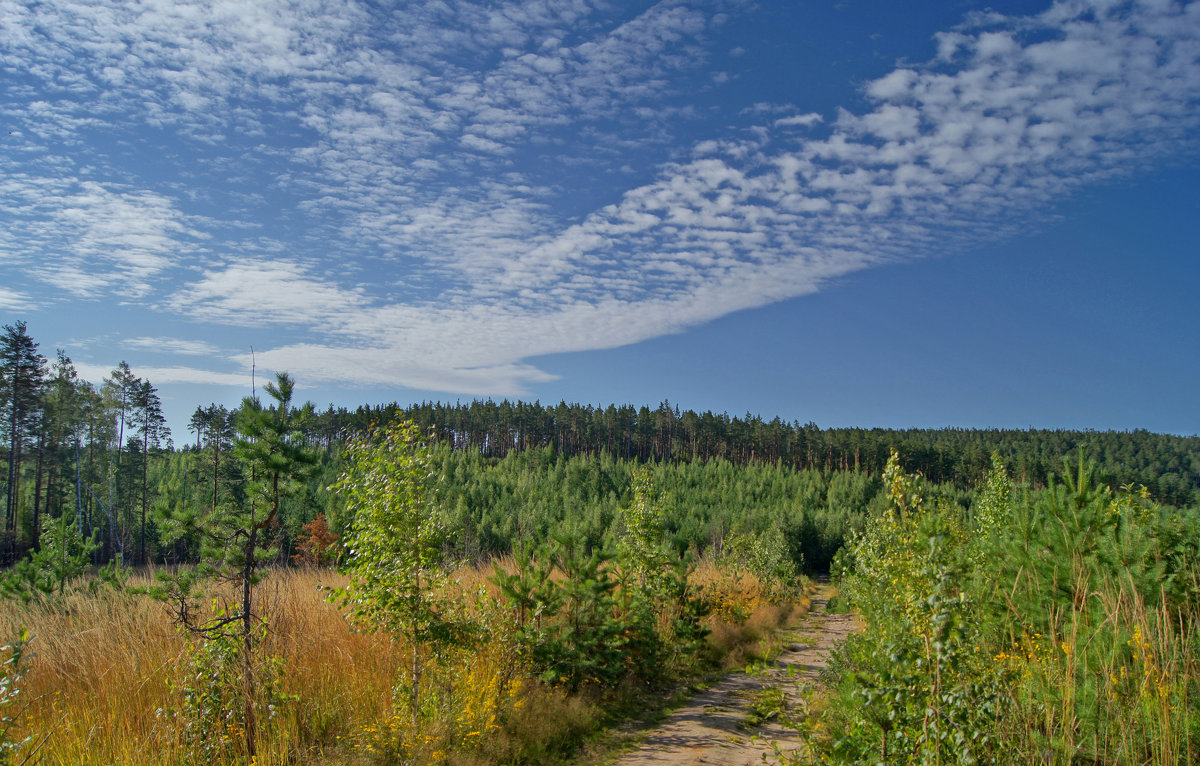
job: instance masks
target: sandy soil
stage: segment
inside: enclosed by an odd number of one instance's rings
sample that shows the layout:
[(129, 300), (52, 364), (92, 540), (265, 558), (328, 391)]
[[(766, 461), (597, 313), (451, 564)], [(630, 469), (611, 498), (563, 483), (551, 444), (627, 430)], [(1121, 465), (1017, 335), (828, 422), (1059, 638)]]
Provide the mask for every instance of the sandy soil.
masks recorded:
[(776, 659), (773, 666), (762, 672), (732, 674), (670, 714), (662, 724), (648, 733), (637, 750), (617, 760), (614, 766), (689, 766), (697, 764), (731, 766), (743, 766), (775, 762), (773, 743), (778, 742), (783, 751), (792, 751), (800, 746), (795, 732), (772, 722), (757, 728), (748, 728), (746, 722), (755, 694), (768, 687), (780, 686), (789, 697), (798, 701), (805, 687), (814, 683), (821, 669), (825, 667), (831, 648), (855, 629), (854, 615), (827, 614), (824, 609), (833, 590), (829, 585), (821, 585), (814, 595), (812, 609), (799, 626), (789, 632), (794, 634), (792, 646)]

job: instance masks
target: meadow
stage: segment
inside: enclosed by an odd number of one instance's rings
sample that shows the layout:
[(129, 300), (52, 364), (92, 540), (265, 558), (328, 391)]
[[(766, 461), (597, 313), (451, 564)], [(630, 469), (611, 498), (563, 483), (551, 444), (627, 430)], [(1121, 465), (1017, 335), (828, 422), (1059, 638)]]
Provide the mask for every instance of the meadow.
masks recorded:
[[(701, 618), (704, 638), (687, 656), (672, 656), (668, 671), (624, 663), (619, 678), (545, 679), (519, 639), (516, 618), (495, 582), (493, 567), (467, 566), (450, 573), (448, 587), (469, 612), (478, 635), (468, 645), (449, 647), (424, 659), (428, 691), (419, 716), (407, 709), (402, 689), (409, 646), (388, 632), (359, 630), (328, 597), (329, 589), (347, 585), (347, 577), (330, 570), (305, 567), (276, 568), (259, 584), (267, 627), (258, 651), (260, 678), (272, 677), (262, 695), (255, 764), (494, 763), (554, 763), (566, 759), (613, 721), (660, 706), (673, 684), (699, 673), (743, 664), (770, 652), (770, 634), (802, 601), (763, 584), (754, 575), (709, 564), (696, 567), (689, 580), (710, 613)], [(26, 651), (20, 696), (4, 712), (20, 712), (8, 740), (29, 742), (11, 755), (15, 764), (31, 753), (40, 764), (246, 764), (236, 665), (219, 644), (197, 640), (178, 628), (166, 606), (135, 591), (154, 582), (150, 572), (131, 577), (123, 591), (75, 589), (61, 600), (11, 604), (0, 615), (0, 634), (13, 636), (24, 626), (32, 637)], [(504, 572), (516, 572), (519, 563), (510, 558), (497, 563)], [(664, 652), (678, 652), (681, 646), (662, 646)]]
[[(371, 426), (317, 450), (304, 430), (313, 408), (291, 406), (291, 379), (282, 374), (265, 388), (275, 404), (247, 399), (232, 431), (201, 448), (142, 462), (141, 495), (121, 494), (113, 461), (108, 499), (130, 501), (104, 526), (82, 502), (37, 515), (41, 473), (33, 475), (34, 514), (17, 527), (31, 547), (0, 579), (0, 763), (529, 764), (569, 763), (616, 722), (648, 714), (688, 682), (771, 653), (774, 628), (806, 606), (803, 573), (829, 570), (866, 627), (834, 655), (822, 691), (792, 717), (818, 763), (1195, 763), (1200, 739), (1200, 513), (1157, 503), (1145, 487), (1115, 484), (1082, 455), (1046, 484), (1014, 484), (998, 453), (977, 487), (929, 480), (893, 451), (882, 471), (818, 469), (716, 458), (650, 462), (598, 453), (567, 456), (546, 445), (492, 456), (439, 441), (409, 420)], [(124, 551), (134, 552), (153, 566), (121, 567)]]

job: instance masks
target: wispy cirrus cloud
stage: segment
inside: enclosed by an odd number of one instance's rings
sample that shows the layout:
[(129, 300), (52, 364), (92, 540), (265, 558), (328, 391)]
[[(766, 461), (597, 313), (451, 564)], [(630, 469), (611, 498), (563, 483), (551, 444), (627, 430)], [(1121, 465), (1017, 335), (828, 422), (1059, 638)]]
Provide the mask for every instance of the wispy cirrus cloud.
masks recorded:
[(121, 340), (121, 345), (132, 350), (194, 356), (212, 356), (217, 354), (221, 351), (217, 346), (206, 341), (163, 337), (138, 337)]
[[(219, 372), (204, 368), (181, 366), (163, 366), (136, 364), (130, 367), (134, 376), (150, 381), (155, 386), (175, 384), (195, 384), (240, 387), (250, 390), (252, 383), (250, 365), (243, 372)], [(111, 376), (114, 367), (79, 361), (74, 361), (74, 366), (81, 379), (96, 382), (100, 382)]]
[(181, 312), (213, 322), (237, 324), (286, 324), (306, 326), (338, 326), (350, 315), (364, 309), (364, 298), (361, 291), (341, 288), (327, 278), (318, 279), (308, 275), (301, 265), (280, 260), (233, 263), (223, 268), (207, 271), (205, 276), (174, 296), (173, 306)]
[(7, 311), (18, 312), (29, 311), (35, 307), (36, 303), (28, 294), (4, 287), (0, 287), (0, 308)]
[[(304, 0), (239, 7), (61, 3), (32, 7), (0, 0), (0, 66), (21, 76), (9, 99), (23, 137), (2, 195), (18, 202), (13, 217), (40, 250), (62, 254), (52, 265), (13, 252), (13, 264), (28, 276), (67, 284), (82, 298), (121, 290), (203, 323), (304, 329), (307, 337), (259, 353), (260, 362), (318, 380), (400, 384), (467, 393), (518, 394), (547, 375), (524, 360), (543, 354), (618, 346), (673, 332), (740, 310), (813, 292), (832, 279), (873, 265), (972, 246), (1038, 220), (1062, 197), (1194, 149), (1200, 115), (1200, 4), (1060, 1), (1032, 18), (979, 13), (937, 36), (934, 60), (900, 66), (862, 88), (867, 107), (830, 114), (759, 103), (725, 116), (734, 126), (690, 141), (682, 153), (663, 151), (689, 112), (668, 102), (707, 61), (731, 3), (658, 3), (636, 13), (589, 2), (413, 3), (401, 10)], [(81, 163), (70, 148), (95, 131), (110, 138), (112, 146)], [(153, 173), (135, 159), (146, 145), (162, 150)], [(168, 135), (182, 147), (124, 126), (130, 118)], [(633, 186), (612, 182), (640, 160)], [(70, 184), (46, 181), (52, 168), (69, 170)], [(579, 193), (603, 178), (607, 195)]]
[[(87, 157), (92, 174), (144, 182), (168, 168), (178, 176), (145, 193), (176, 199), (203, 184), (211, 200), (234, 194), (251, 203), (239, 218), (256, 218), (270, 202), (244, 194), (245, 185), (273, 187), (290, 202), (277, 224), (299, 230), (311, 250), (353, 252), (366, 248), (388, 257), (419, 258), (417, 267), (449, 280), (472, 282), (495, 261), (520, 252), (533, 236), (548, 238), (557, 224), (544, 202), (557, 192), (511, 162), (513, 154), (537, 143), (558, 143), (551, 165), (557, 171), (564, 150), (586, 161), (592, 152), (580, 145), (567, 147), (550, 132), (586, 123), (601, 144), (618, 144), (616, 124), (656, 125), (639, 141), (654, 143), (666, 122), (650, 108), (665, 92), (683, 87), (670, 74), (696, 65), (706, 55), (699, 39), (717, 20), (713, 14), (668, 1), (627, 18), (604, 13), (591, 2), (415, 3), (393, 10), (312, 0), (283, 0), (246, 6), (202, 3), (192, 5), (67, 2), (35, 7), (9, 0), (0, 3), (0, 63), (17, 81), (7, 107), (25, 135), (26, 172), (34, 181), (80, 170), (75, 150), (95, 133), (112, 139), (107, 153)], [(80, 295), (93, 296), (107, 284), (103, 271), (79, 258), (44, 277), (71, 284)], [(161, 131), (184, 147), (162, 150), (151, 170), (139, 145), (161, 140), (130, 129), (131, 124)], [(42, 195), (68, 212), (76, 209), (61, 189)], [(143, 260), (158, 251), (141, 249)]]
[(113, 293), (123, 299), (137, 299), (153, 293), (160, 278), (181, 256), (185, 256), (203, 235), (194, 229), (170, 199), (158, 194), (69, 178), (51, 178), (14, 174), (0, 181), (0, 195), (7, 203), (7, 235), (0, 240), (0, 251), (8, 262), (22, 268), (25, 274), (75, 298), (91, 298)]

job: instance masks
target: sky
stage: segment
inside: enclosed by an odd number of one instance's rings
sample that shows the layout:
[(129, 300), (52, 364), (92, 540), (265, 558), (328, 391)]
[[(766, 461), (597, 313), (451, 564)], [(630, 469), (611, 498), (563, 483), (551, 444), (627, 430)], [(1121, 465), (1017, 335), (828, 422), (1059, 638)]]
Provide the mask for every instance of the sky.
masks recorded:
[(331, 405), (484, 398), (676, 406), (831, 426), (1144, 429), (1190, 435), (1200, 432), (1200, 1), (894, 2), (532, 0), (367, 2), (340, 0), (57, 0), (52, 3), (0, 1), (0, 320), (24, 321), (48, 358), (60, 347), (97, 384), (122, 360), (157, 387), (178, 444), (196, 405), (235, 404), (279, 370), (296, 377), (299, 397)]

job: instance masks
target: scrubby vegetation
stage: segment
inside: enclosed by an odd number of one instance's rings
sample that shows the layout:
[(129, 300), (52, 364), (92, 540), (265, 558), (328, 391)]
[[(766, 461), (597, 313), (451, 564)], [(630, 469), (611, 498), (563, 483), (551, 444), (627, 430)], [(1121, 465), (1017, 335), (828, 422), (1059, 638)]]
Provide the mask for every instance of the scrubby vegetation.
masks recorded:
[[(669, 515), (648, 471), (637, 472), (611, 548), (565, 533), (489, 566), (455, 563), (439, 507), (433, 500), (436, 460), (414, 425), (398, 422), (364, 434), (352, 443), (337, 490), (351, 516), (343, 575), (320, 567), (264, 569), (272, 555), (257, 543), (305, 460), (263, 457), (249, 515), (231, 516), (228, 509), (178, 519), (175, 534), (193, 530), (207, 541), (200, 568), (158, 573), (101, 590), (77, 587), (76, 580), (5, 610), (0, 631), (33, 630), (37, 652), (25, 677), (12, 672), (5, 686), (31, 700), (18, 714), (6, 715), (5, 741), (16, 758), (35, 739), (42, 758), (54, 763), (550, 763), (564, 758), (632, 702), (643, 708), (655, 692), (700, 672), (750, 660), (802, 596), (789, 550), (777, 530), (739, 537), (739, 555), (702, 561), (667, 544), (664, 520)], [(287, 430), (286, 390), (280, 392), (274, 436), (255, 435), (256, 454), (286, 454)], [(313, 538), (332, 546), (328, 533), (312, 527)], [(23, 638), (13, 649), (14, 665), (28, 643)], [(76, 565), (88, 555), (86, 547), (72, 554)]]
[[(468, 642), (442, 644), (422, 656), (423, 689), (416, 717), (410, 703), (411, 644), (392, 631), (358, 631), (326, 597), (326, 588), (347, 586), (347, 577), (324, 569), (274, 569), (259, 586), (265, 627), (257, 644), (257, 763), (524, 763), (558, 763), (599, 730), (629, 711), (642, 713), (662, 697), (659, 685), (685, 671), (746, 662), (761, 655), (767, 635), (789, 612), (749, 575), (736, 580), (705, 562), (690, 574), (693, 615), (720, 592), (719, 615), (698, 615), (688, 636), (673, 634), (674, 624), (646, 623), (643, 606), (626, 607), (620, 586), (610, 589), (609, 612), (585, 611), (579, 596), (586, 586), (553, 569), (554, 605), (522, 623), (518, 604), (504, 594), (491, 567), (462, 567), (447, 573), (445, 595), (455, 602), (455, 614), (474, 628)], [(11, 636), (24, 624), (34, 638), (23, 649), (18, 697), (0, 700), (0, 715), (17, 719), (4, 733), (9, 743), (29, 742), (15, 751), (17, 764), (34, 744), (42, 763), (84, 764), (247, 763), (239, 641), (206, 639), (181, 632), (163, 606), (138, 594), (110, 589), (95, 594), (79, 589), (59, 601), (7, 605), (0, 620), (0, 630)], [(501, 571), (519, 575), (520, 561), (496, 561)], [(603, 657), (588, 654), (602, 635), (608, 639)], [(592, 622), (575, 634), (565, 628), (575, 620)], [(132, 586), (151, 584), (151, 578), (137, 576)]]
[[(843, 581), (837, 607), (858, 609), (868, 627), (835, 657), (832, 686), (804, 727), (816, 758), (834, 762), (1195, 763), (1200, 739), (1198, 606), (1200, 439), (1146, 433), (837, 429), (659, 408), (479, 402), (328, 410), (293, 404), (287, 375), (268, 387), (271, 405), (250, 396), (237, 410), (198, 406), (190, 424), (195, 444), (172, 445), (154, 387), (121, 363), (99, 389), (81, 379), (63, 352), (49, 368), (21, 322), (0, 336), (0, 431), (6, 466), (0, 550), (0, 766), (36, 756), (52, 763), (556, 763), (645, 693), (707, 670), (751, 661), (798, 601), (803, 574), (831, 572)], [(1057, 478), (1051, 468), (1083, 444), (1089, 451)]]
[(931, 498), (922, 477), (905, 473), (894, 455), (884, 475), (891, 503), (876, 512), (840, 555), (843, 591), (861, 614), (867, 628), (838, 649), (830, 678), (834, 689), (804, 726), (822, 761), (846, 763), (1002, 763), (1189, 764), (1200, 758), (1200, 517), (1155, 504), (1136, 486), (1114, 491), (1097, 482), (1093, 467), (1082, 456), (1044, 491), (1015, 490), (999, 457), (970, 508)]

